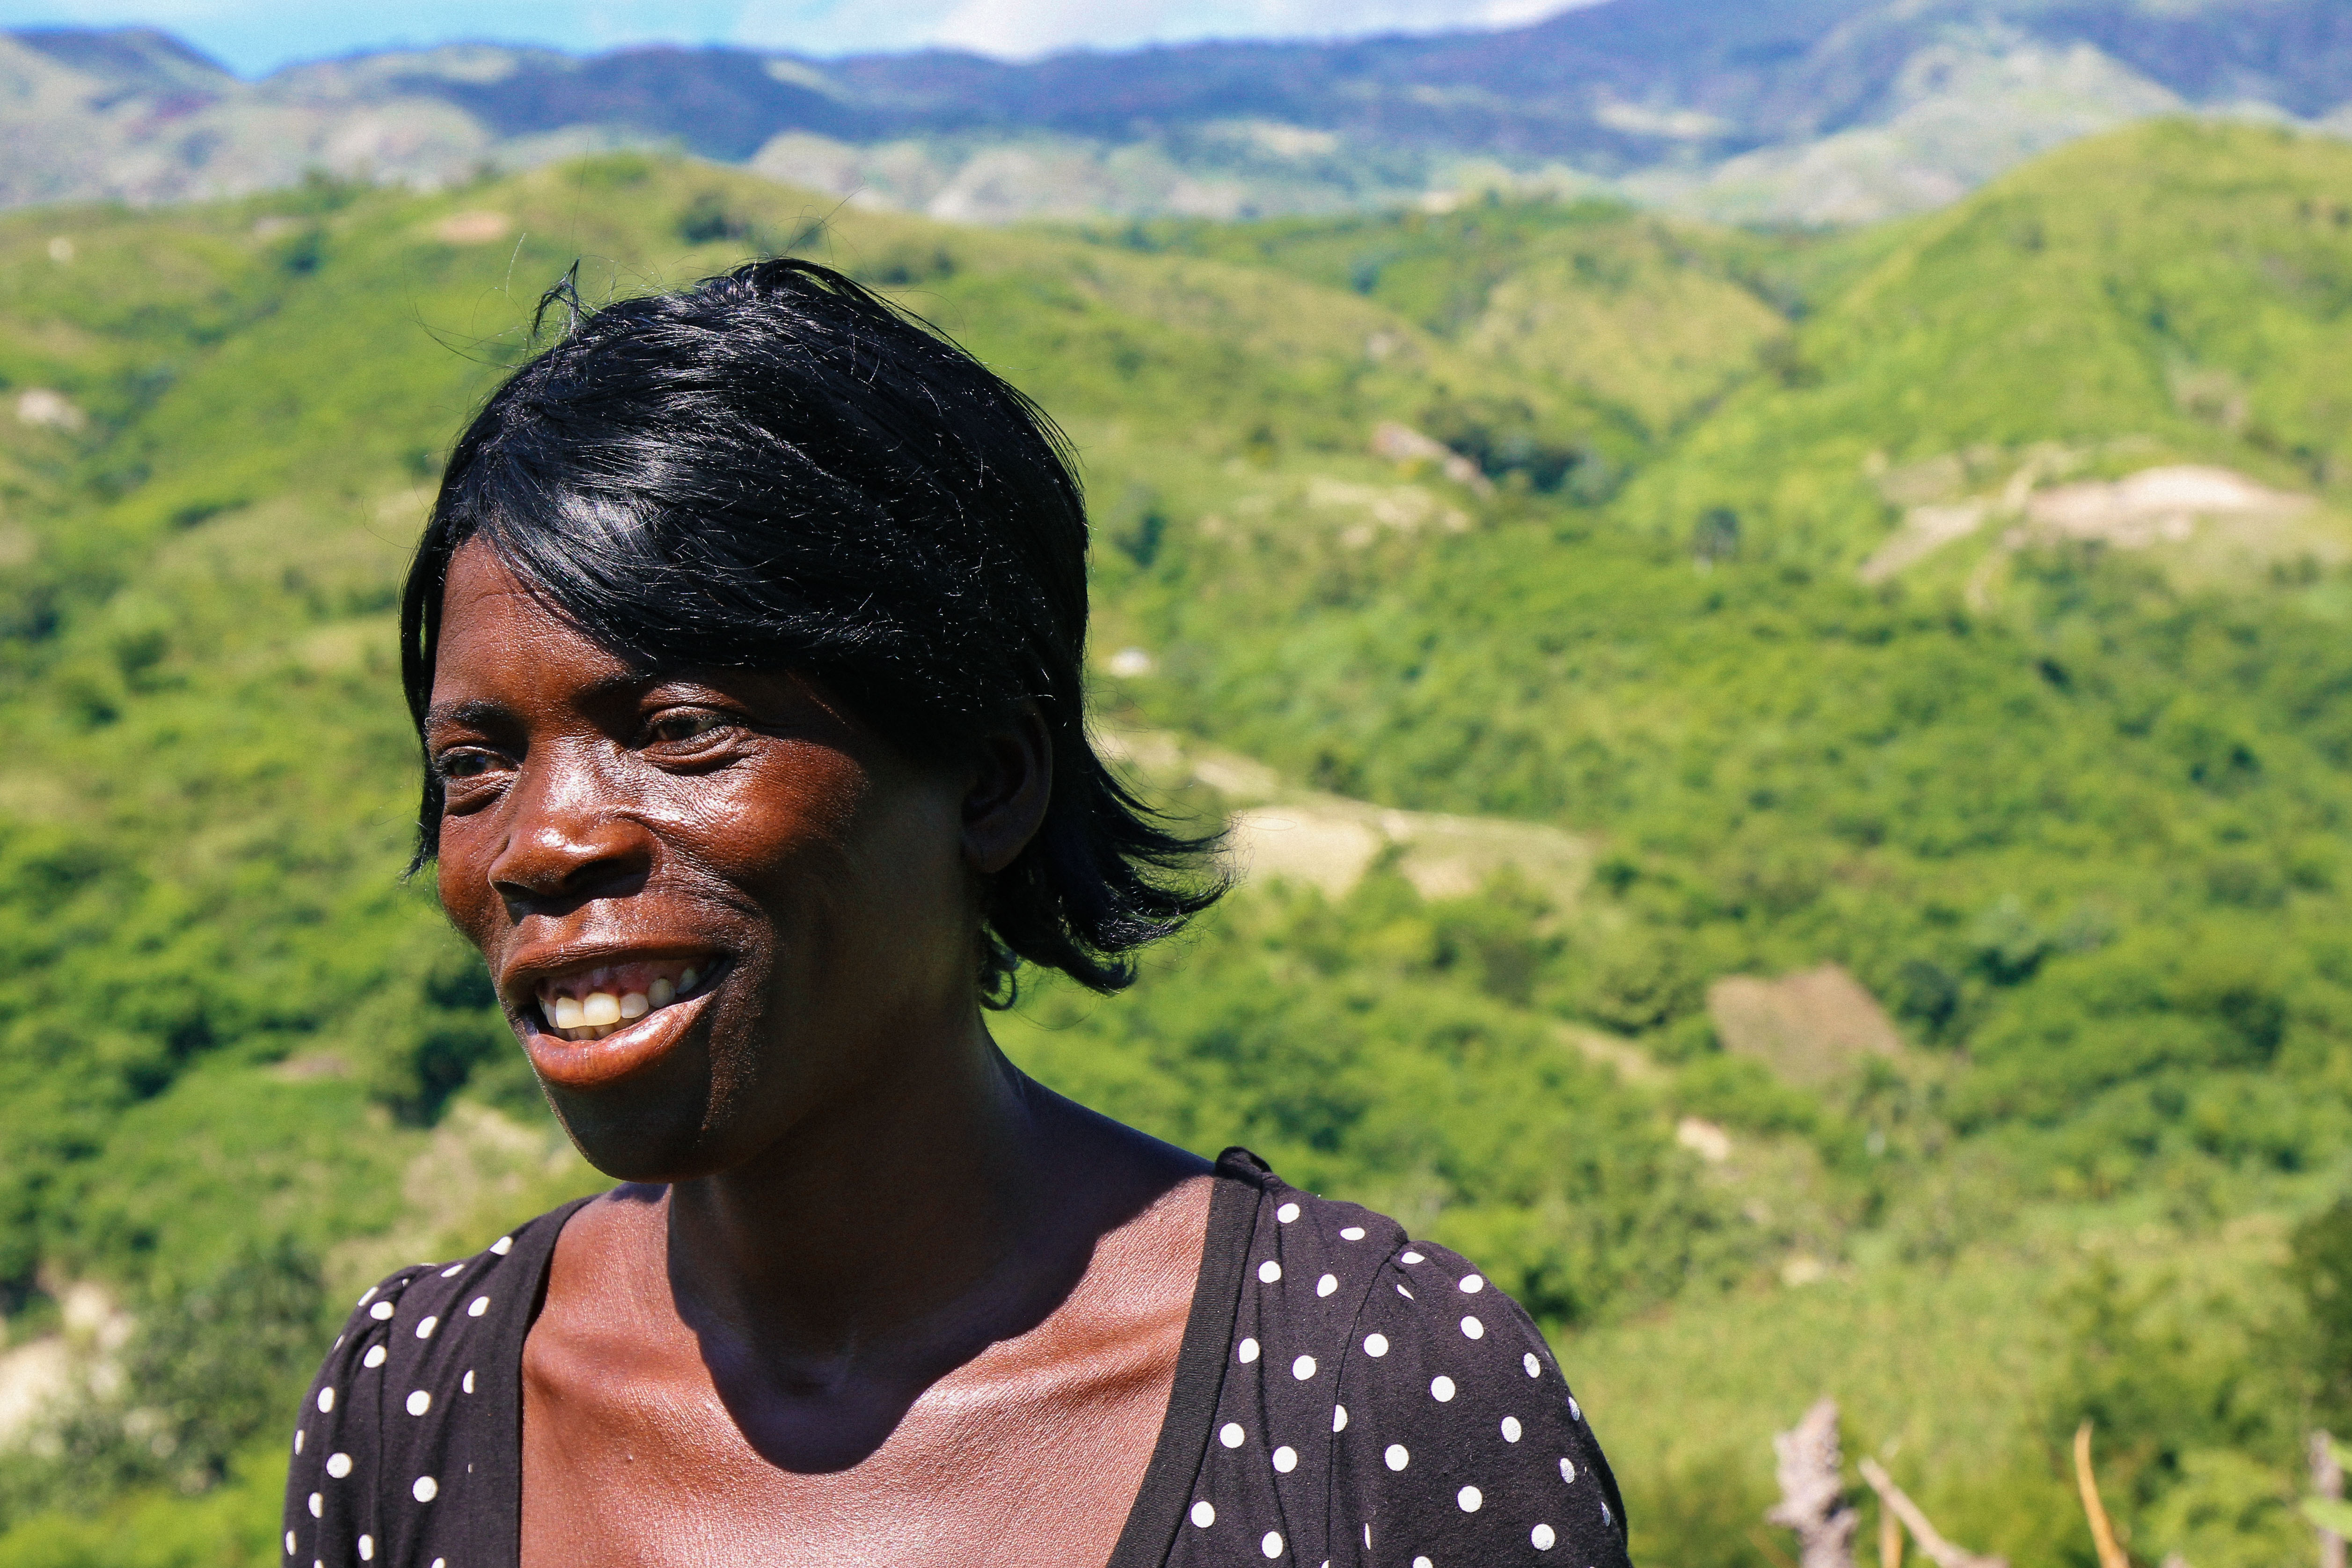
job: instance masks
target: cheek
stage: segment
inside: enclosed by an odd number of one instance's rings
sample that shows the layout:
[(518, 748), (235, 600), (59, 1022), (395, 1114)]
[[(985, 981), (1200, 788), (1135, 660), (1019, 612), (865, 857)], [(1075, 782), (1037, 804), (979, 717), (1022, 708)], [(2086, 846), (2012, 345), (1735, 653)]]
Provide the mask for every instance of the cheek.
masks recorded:
[(483, 926), (497, 901), (487, 896), (489, 889), (474, 841), (478, 835), (468, 831), (472, 819), (445, 819), (440, 831), (435, 865), (436, 892), (445, 915), (477, 946), (485, 946), (492, 934)]
[(959, 941), (969, 895), (962, 862), (959, 798), (950, 788), (927, 779), (877, 779), (835, 753), (814, 764), (697, 801), (695, 836), (707, 846), (722, 878), (746, 889), (776, 917), (785, 938), (803, 949), (801, 956), (860, 967), (871, 964), (903, 969), (922, 949)]

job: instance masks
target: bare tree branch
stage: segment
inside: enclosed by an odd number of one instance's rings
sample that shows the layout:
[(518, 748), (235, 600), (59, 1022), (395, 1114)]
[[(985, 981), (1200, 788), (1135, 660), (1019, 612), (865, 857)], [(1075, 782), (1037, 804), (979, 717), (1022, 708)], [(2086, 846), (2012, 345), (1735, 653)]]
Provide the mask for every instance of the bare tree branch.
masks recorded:
[(2130, 1568), (2127, 1556), (2117, 1542), (2098, 1490), (2092, 1462), (2092, 1422), (2085, 1420), (2077, 1430), (2074, 1445), (2074, 1458), (2080, 1493), (2102, 1568)]
[(1810, 1408), (1793, 1431), (1774, 1435), (1781, 1500), (1766, 1514), (1767, 1521), (1794, 1531), (1800, 1542), (1800, 1568), (1853, 1568), (1852, 1547), (1860, 1515), (1845, 1501), (1838, 1430), (1838, 1406), (1826, 1396)]
[[(2320, 1499), (2330, 1501), (2342, 1501), (2345, 1487), (2345, 1474), (2332, 1436), (2323, 1429), (2310, 1434), (2308, 1452), (2314, 1490)], [(2319, 1568), (2347, 1568), (2346, 1537), (2324, 1527), (2318, 1527)]]
[(1861, 1474), (1877, 1493), (1885, 1508), (1899, 1520), (1922, 1550), (1939, 1568), (2009, 1568), (2005, 1558), (1977, 1554), (1953, 1544), (1940, 1534), (1919, 1508), (1874, 1459), (1866, 1457), (1858, 1462)]

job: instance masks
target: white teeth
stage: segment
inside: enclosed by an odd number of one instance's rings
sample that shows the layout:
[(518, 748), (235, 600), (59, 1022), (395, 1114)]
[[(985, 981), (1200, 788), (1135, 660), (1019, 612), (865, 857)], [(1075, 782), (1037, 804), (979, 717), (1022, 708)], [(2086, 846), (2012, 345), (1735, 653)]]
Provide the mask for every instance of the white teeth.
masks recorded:
[[(600, 1040), (624, 1025), (633, 1023), (691, 991), (700, 977), (698, 970), (687, 967), (675, 981), (666, 977), (653, 979), (643, 988), (616, 995), (613, 988), (593, 990), (584, 998), (570, 996), (541, 997), (541, 1013), (553, 1030), (575, 1040)], [(575, 983), (604, 984), (614, 970), (600, 969), (575, 976)]]

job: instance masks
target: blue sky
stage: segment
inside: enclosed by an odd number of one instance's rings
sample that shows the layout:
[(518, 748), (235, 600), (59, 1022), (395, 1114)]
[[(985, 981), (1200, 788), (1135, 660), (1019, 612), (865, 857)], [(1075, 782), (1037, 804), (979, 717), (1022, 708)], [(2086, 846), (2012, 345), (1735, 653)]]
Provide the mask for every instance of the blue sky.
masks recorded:
[(330, 57), (378, 47), (478, 38), (544, 44), (583, 52), (647, 41), (731, 43), (824, 55), (946, 45), (1013, 58), (1083, 47), (1113, 47), (1213, 37), (1317, 37), (1512, 24), (1563, 8), (1571, 0), (400, 0), (391, 5), (354, 5), (337, 0), (0, 0), (0, 26), (146, 24), (169, 30), (243, 74), (254, 75), (292, 60)]

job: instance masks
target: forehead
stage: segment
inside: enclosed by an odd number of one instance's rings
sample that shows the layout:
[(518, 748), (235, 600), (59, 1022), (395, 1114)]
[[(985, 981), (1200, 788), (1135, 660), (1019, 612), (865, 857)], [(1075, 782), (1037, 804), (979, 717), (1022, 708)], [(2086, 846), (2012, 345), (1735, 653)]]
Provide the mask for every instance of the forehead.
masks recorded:
[(683, 681), (725, 692), (760, 712), (814, 725), (827, 733), (867, 735), (871, 727), (817, 675), (788, 666), (756, 668), (659, 664), (612, 650), (554, 611), (483, 541), (472, 540), (456, 551), (446, 575), (425, 726), (440, 723), (608, 723), (667, 682)]
[(434, 706), (456, 697), (513, 695), (534, 690), (541, 696), (645, 678), (647, 669), (600, 643), (559, 615), (504, 564), (488, 544), (477, 539), (463, 545), (452, 558), (443, 590), (440, 628), (435, 652)]

